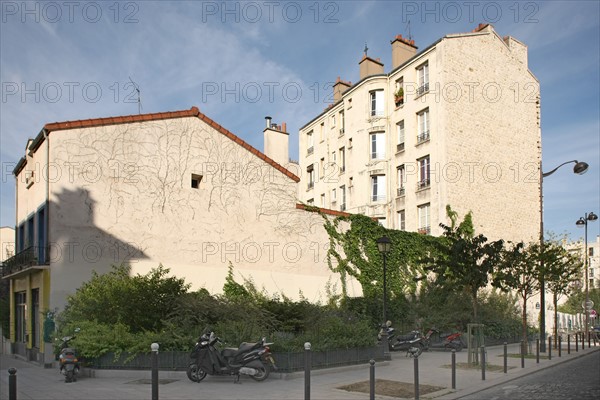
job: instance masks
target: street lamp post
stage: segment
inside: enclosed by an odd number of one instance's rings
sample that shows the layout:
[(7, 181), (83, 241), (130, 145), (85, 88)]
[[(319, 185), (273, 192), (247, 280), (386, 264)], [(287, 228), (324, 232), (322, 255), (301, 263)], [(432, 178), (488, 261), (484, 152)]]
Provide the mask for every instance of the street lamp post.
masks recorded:
[(589, 268), (588, 245), (588, 229), (587, 229), (589, 221), (595, 221), (599, 218), (595, 213), (591, 212), (588, 214), (586, 212), (584, 217), (580, 217), (576, 222), (576, 226), (585, 228), (584, 238), (585, 268), (585, 301), (584, 305), (585, 315), (585, 335), (589, 337), (589, 314), (591, 310), (593, 305), (590, 305), (589, 294), (589, 281), (588, 274)]
[[(573, 172), (576, 174), (584, 174), (588, 168), (588, 164), (584, 162), (580, 162), (576, 160), (572, 160), (563, 163), (545, 174), (542, 170), (542, 165), (540, 160), (540, 251), (544, 252), (544, 239), (543, 216), (543, 178), (550, 176), (561, 167), (567, 164), (574, 163)], [(545, 288), (544, 265), (543, 256), (540, 260), (540, 274), (539, 278), (540, 286), (540, 351), (545, 353), (546, 349), (545, 338), (546, 333), (545, 326)]]
[(382, 341), (384, 348), (384, 358), (389, 359), (389, 350), (387, 326), (387, 298), (386, 267), (386, 261), (387, 255), (391, 249), (391, 242), (389, 238), (384, 236), (377, 240), (378, 251), (382, 254), (383, 258), (383, 313), (382, 336)]

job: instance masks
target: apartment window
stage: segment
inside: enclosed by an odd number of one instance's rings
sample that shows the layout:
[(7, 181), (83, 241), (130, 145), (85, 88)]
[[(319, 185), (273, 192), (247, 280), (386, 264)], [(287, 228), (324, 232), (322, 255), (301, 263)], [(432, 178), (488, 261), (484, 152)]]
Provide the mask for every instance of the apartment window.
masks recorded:
[(340, 190), (340, 211), (345, 211), (346, 209), (346, 189), (344, 185), (339, 188)]
[(191, 187), (195, 189), (199, 189), (203, 176), (201, 175), (196, 174), (192, 174), (191, 177)]
[(325, 124), (323, 121), (320, 125), (319, 132), (319, 137), (320, 141), (323, 141), (324, 139)]
[(589, 257), (593, 257), (594, 255), (594, 251), (593, 247), (589, 247), (588, 250), (588, 255)]
[(345, 131), (345, 114), (343, 110), (339, 113), (340, 124), (339, 135), (340, 136), (344, 135)]
[(353, 186), (353, 177), (350, 177), (349, 180), (349, 188), (352, 188)]
[(308, 183), (307, 189), (312, 189), (314, 186), (315, 181), (315, 177), (314, 164), (312, 164), (307, 167)]
[(340, 173), (344, 173), (345, 171), (345, 148), (343, 147), (339, 149), (340, 163)]
[(418, 129), (417, 144), (422, 143), (430, 139), (430, 129), (429, 110), (425, 109), (417, 114), (418, 124)]
[(429, 78), (428, 63), (426, 62), (417, 68), (417, 74), (418, 84), (417, 95), (423, 94), (429, 91)]
[(320, 196), (320, 205), (321, 207), (325, 207), (325, 193), (322, 193)]
[(594, 277), (594, 268), (589, 268), (589, 277)]
[(372, 175), (371, 178), (371, 200), (374, 202), (385, 201), (386, 197), (386, 182), (385, 175)]
[(14, 306), (15, 318), (14, 322), (15, 328), (15, 342), (19, 342), (22, 343), (27, 341), (26, 330), (26, 291), (14, 293)]
[(336, 125), (336, 118), (335, 114), (332, 114), (330, 117), (330, 122), (331, 128), (334, 128)]
[(384, 132), (376, 132), (370, 134), (370, 149), (371, 159), (385, 159), (385, 136)]
[(396, 107), (400, 107), (399, 106), (404, 104), (404, 91), (403, 78), (401, 78), (395, 81), (395, 89), (394, 98)]
[(352, 138), (349, 138), (348, 141), (348, 149), (351, 149), (352, 147), (353, 141), (352, 143)]
[(331, 190), (331, 203), (335, 203), (337, 200), (337, 195), (336, 190), (335, 188)]
[(418, 206), (418, 217), (419, 219), (418, 232), (424, 234), (430, 234), (430, 203)]
[(381, 218), (377, 218), (379, 224), (385, 228), (389, 227), (387, 225), (387, 219), (384, 217), (379, 217)]
[(404, 196), (405, 194), (405, 185), (406, 179), (405, 166), (401, 165), (397, 167), (397, 196)]
[(314, 198), (309, 199), (307, 200), (307, 204), (312, 206), (313, 204), (314, 206)]
[(404, 120), (402, 120), (396, 124), (397, 128), (397, 152), (403, 151), (405, 147), (405, 125)]
[(384, 91), (382, 90), (370, 91), (370, 116), (384, 116)]
[(46, 264), (47, 249), (46, 230), (46, 207), (41, 207), (37, 214), (37, 255), (38, 265)]
[(430, 160), (429, 156), (427, 156), (417, 160), (418, 164), (418, 169), (419, 167), (418, 174), (419, 174), (418, 179), (417, 189), (421, 189), (426, 188), (430, 186)]
[(405, 210), (402, 210), (397, 212), (397, 225), (398, 229), (403, 231), (406, 230), (406, 219)]
[(324, 177), (325, 175), (325, 159), (324, 157), (320, 159), (320, 165), (321, 177)]
[(313, 131), (311, 131), (307, 133), (307, 154), (309, 155), (313, 153), (314, 151), (314, 142)]

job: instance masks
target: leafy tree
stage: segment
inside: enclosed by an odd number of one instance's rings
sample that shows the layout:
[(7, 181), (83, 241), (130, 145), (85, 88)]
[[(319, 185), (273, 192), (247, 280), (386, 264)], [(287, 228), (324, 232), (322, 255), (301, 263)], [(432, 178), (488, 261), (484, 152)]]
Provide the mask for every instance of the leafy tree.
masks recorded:
[(540, 271), (539, 265), (540, 251), (539, 244), (531, 244), (527, 247), (522, 241), (503, 251), (502, 266), (496, 273), (494, 277), (494, 285), (504, 291), (515, 290), (520, 298), (522, 307), (522, 340), (527, 343), (527, 300), (539, 292), (540, 288), (540, 281), (539, 283)]
[[(572, 314), (583, 313), (582, 304), (586, 299), (585, 291), (579, 286), (573, 286), (571, 294), (567, 300), (563, 305), (559, 306), (559, 311)], [(594, 302), (594, 308), (597, 309), (600, 307), (600, 288), (589, 288), (589, 299)]]
[(557, 345), (558, 329), (558, 301), (561, 296), (567, 295), (573, 291), (573, 283), (580, 281), (583, 264), (579, 258), (567, 250), (557, 242), (546, 242), (543, 247), (544, 275), (548, 288), (553, 294), (554, 316), (554, 332), (555, 346)]
[(453, 291), (462, 291), (467, 292), (471, 300), (474, 321), (478, 321), (478, 292), (487, 286), (491, 275), (499, 264), (502, 250), (504, 245), (502, 240), (491, 242), (482, 234), (475, 236), (471, 213), (468, 213), (460, 224), (456, 224), (458, 215), (447, 205), (447, 214), (451, 222), (451, 225), (439, 224), (443, 229), (444, 240), (437, 242), (437, 250), (421, 261), (428, 266), (424, 269), (435, 273), (433, 284), (448, 288)]

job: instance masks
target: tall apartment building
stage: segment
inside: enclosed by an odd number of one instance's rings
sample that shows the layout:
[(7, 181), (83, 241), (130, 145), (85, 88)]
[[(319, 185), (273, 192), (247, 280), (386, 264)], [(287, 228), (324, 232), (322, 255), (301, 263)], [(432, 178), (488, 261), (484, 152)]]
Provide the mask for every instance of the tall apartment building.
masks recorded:
[[(587, 252), (588, 280), (588, 289), (596, 288), (600, 288), (600, 236), (596, 236), (595, 240), (589, 238), (587, 249), (586, 249), (583, 240), (567, 244), (567, 249), (580, 258), (585, 268), (586, 255)], [(585, 269), (581, 273), (581, 288), (585, 288)]]
[(475, 31), (445, 36), (418, 53), (414, 41), (398, 36), (392, 41), (392, 69), (386, 73), (382, 62), (365, 54), (359, 63), (360, 79), (355, 85), (338, 78), (333, 88), (334, 103), (299, 129), (299, 161), (304, 181), (299, 185), (299, 199), (308, 204), (375, 217), (386, 227), (437, 235), (441, 234), (440, 222), (447, 223), (446, 204), (462, 215), (472, 210), (476, 230), (492, 238), (529, 241), (539, 237), (541, 144), (539, 83), (527, 66), (527, 47), (512, 37), (500, 37), (490, 25), (480, 25)]

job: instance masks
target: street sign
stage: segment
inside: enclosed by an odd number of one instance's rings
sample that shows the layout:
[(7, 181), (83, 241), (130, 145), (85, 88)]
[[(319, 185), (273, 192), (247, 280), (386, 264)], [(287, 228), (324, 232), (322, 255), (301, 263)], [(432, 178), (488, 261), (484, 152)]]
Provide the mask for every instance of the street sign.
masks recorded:
[(594, 302), (590, 300), (589, 300), (582, 302), (582, 306), (585, 310), (589, 310), (588, 311), (592, 309), (594, 305)]
[(590, 316), (591, 318), (595, 318), (597, 315), (597, 311), (592, 309), (592, 310), (589, 311)]

